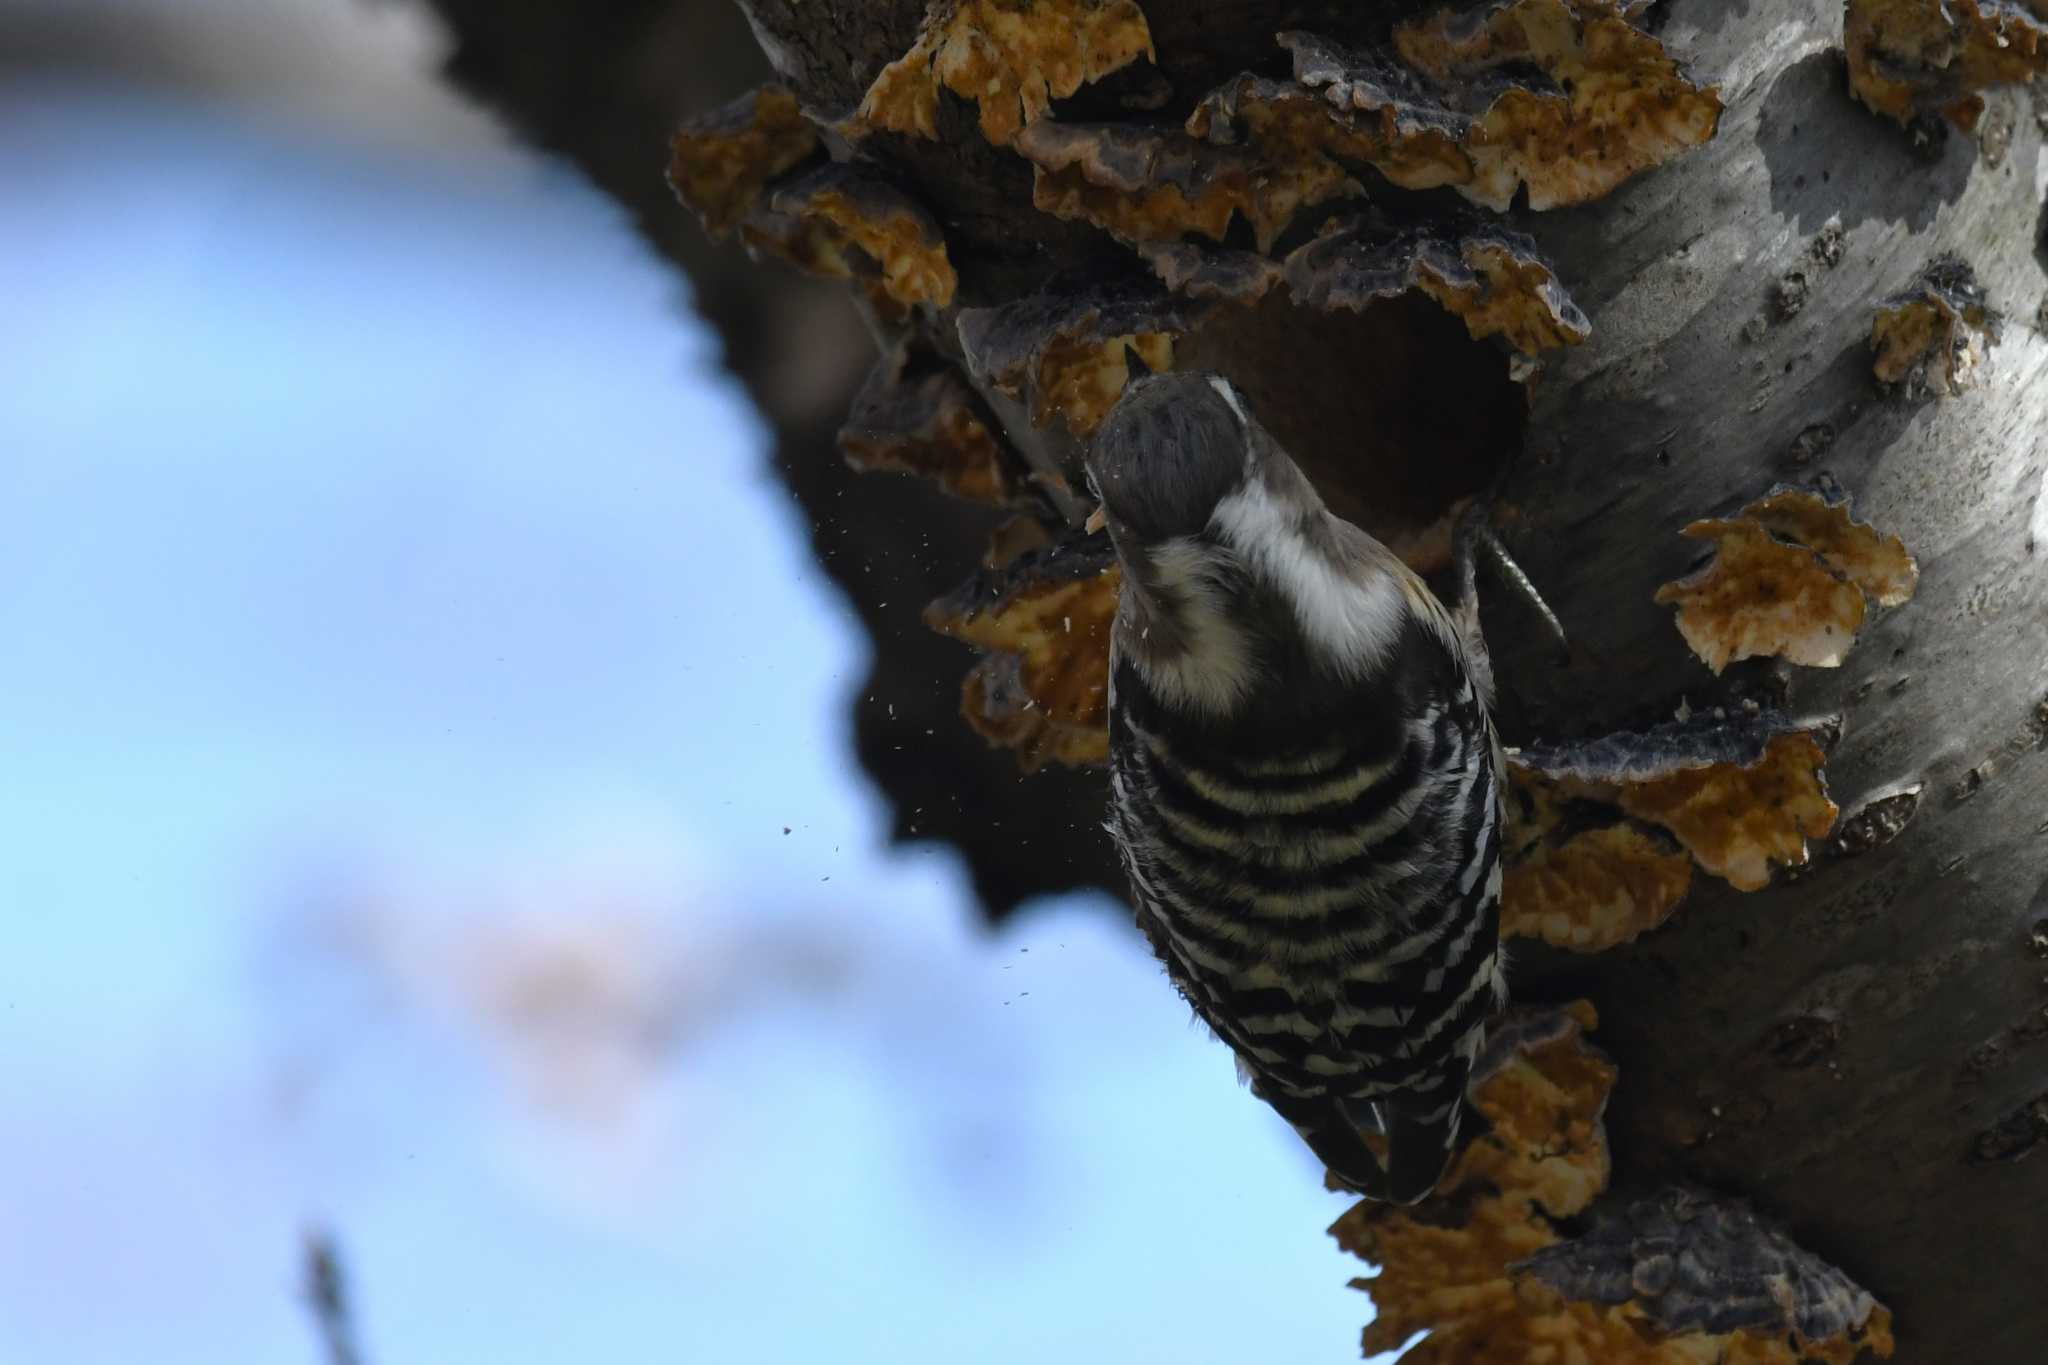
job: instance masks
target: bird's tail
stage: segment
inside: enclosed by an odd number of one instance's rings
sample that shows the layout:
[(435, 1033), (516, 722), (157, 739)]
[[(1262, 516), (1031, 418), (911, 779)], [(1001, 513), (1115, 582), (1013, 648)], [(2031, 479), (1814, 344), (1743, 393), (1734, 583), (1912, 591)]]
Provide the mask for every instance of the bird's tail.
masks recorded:
[(1402, 1093), (1379, 1100), (1376, 1105), (1388, 1143), (1386, 1200), (1401, 1205), (1414, 1204), (1433, 1193), (1460, 1147), (1460, 1134), (1467, 1129), (1469, 1116), (1461, 1075), (1424, 1091)]
[[(1469, 1107), (1464, 1092), (1464, 1068), (1458, 1066), (1427, 1090), (1405, 1091), (1373, 1101), (1296, 1097), (1254, 1081), (1253, 1089), (1287, 1119), (1339, 1182), (1371, 1200), (1411, 1206), (1432, 1194), (1462, 1144), (1462, 1137), (1485, 1125), (1483, 1119)], [(1384, 1134), (1384, 1160), (1366, 1141), (1367, 1132)]]
[(1293, 1126), (1304, 1142), (1340, 1183), (1371, 1200), (1387, 1199), (1387, 1178), (1382, 1162), (1365, 1140), (1352, 1111), (1337, 1099), (1326, 1095), (1311, 1097), (1298, 1096), (1253, 1078), (1253, 1090)]

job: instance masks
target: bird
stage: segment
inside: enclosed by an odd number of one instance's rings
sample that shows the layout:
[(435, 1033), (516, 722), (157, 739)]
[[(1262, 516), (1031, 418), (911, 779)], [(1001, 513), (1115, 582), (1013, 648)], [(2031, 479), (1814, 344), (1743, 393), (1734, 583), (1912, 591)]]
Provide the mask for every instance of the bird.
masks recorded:
[(1410, 1205), (1432, 1192), (1477, 1121), (1465, 1093), (1470, 1070), (1507, 995), (1499, 937), (1504, 756), (1490, 713), (1493, 681), (1473, 594), (1475, 549), (1487, 545), (1527, 587), (1479, 509), (1458, 523), (1455, 611), (1379, 540), (1332, 513), (1304, 473), (1226, 377), (1205, 372), (1137, 373), (1094, 437), (1083, 463), (1098, 506), (1089, 527), (1106, 530), (1123, 573), (1110, 639), (1110, 820), (1139, 924), (1181, 995), (1235, 1055), (1251, 1090), (1287, 1120), (1340, 1184), (1371, 1199)]

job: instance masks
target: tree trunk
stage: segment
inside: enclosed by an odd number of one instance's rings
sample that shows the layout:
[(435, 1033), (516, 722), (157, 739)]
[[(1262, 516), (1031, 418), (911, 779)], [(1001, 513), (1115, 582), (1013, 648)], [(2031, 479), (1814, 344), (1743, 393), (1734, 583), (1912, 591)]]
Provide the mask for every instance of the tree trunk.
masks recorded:
[[(1105, 551), (1083, 533), (1079, 451), (1124, 382), (1126, 360), (1228, 372), (1342, 512), (1433, 571), (1462, 502), (1492, 488), (1501, 531), (1574, 638), (1567, 664), (1506, 593), (1485, 606), (1505, 736), (1521, 753), (1508, 904), (1518, 1002), (1591, 1000), (1614, 1072), (1565, 1065), (1590, 1012), (1506, 1031), (1524, 1060), (1495, 1069), (1494, 1135), (1419, 1213), (1360, 1210), (1339, 1233), (1389, 1266), (1374, 1289), (1385, 1323), (1437, 1329), (1417, 1358), (1489, 1359), (1565, 1322), (1594, 1359), (1662, 1360), (1701, 1337), (1747, 1360), (1886, 1346), (1881, 1300), (1910, 1359), (2033, 1362), (2048, 1328), (2047, 1160), (2048, 1032), (2048, 388), (2042, 182), (2048, 7), (1947, 0), (1469, 0), (1456, 6), (1104, 0), (743, 0), (758, 48), (726, 6), (436, 0), (460, 38), (455, 74), (589, 170), (688, 271), (735, 368), (777, 427), (778, 464), (877, 648), (857, 712), (861, 757), (895, 804), (897, 834), (959, 844), (992, 912), (1040, 891), (1115, 880), (1098, 822)], [(663, 142), (691, 114), (673, 165), (678, 188), (713, 227), (851, 284), (831, 289), (709, 247), (660, 183)], [(1540, 1140), (1516, 1159), (1515, 1094), (1572, 1128), (1586, 1189), (1562, 1193)], [(1487, 1286), (1487, 1309), (1428, 1307), (1401, 1286), (1401, 1256), (1433, 1238), (1438, 1276)], [(880, 354), (841, 445), (862, 463), (920, 468), (936, 480), (855, 478), (830, 447), (854, 384)], [(911, 617), (941, 595), (932, 623), (985, 649), (958, 717), (966, 653)], [(1478, 1251), (1486, 1223), (1527, 1259)]]

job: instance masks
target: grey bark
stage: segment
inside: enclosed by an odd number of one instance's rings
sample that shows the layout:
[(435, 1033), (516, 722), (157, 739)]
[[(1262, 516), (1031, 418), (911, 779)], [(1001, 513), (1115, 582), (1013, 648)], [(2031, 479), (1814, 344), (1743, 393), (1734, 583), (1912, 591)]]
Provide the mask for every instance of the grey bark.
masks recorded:
[[(1565, 673), (1513, 666), (1541, 640), (1506, 618), (1497, 629), (1517, 733), (1582, 734), (1716, 695), (1646, 589), (1685, 573), (1698, 551), (1673, 533), (1690, 518), (1727, 514), (1777, 481), (1829, 474), (1854, 496), (1857, 515), (1903, 538), (1923, 570), (1914, 600), (1871, 621), (1839, 670), (1749, 666), (1794, 714), (1842, 717), (1827, 779), (1845, 814), (1912, 783), (1924, 784), (1912, 820), (1881, 846), (1851, 856), (1823, 853), (1813, 869), (1751, 896), (1701, 884), (1666, 932), (1589, 960), (1527, 963), (1522, 981), (1589, 991), (1607, 1020), (1599, 1036), (1623, 1067), (1609, 1126), (1629, 1177), (1682, 1176), (1748, 1195), (1789, 1222), (1803, 1245), (1846, 1268), (1895, 1311), (1904, 1360), (2038, 1360), (2048, 1285), (2048, 1160), (2017, 1161), (2048, 1137), (2048, 1114), (2027, 1117), (2048, 1091), (2048, 752), (2048, 546), (2036, 544), (2048, 491), (2048, 347), (2036, 320), (2048, 281), (2037, 251), (2043, 125), (2025, 90), (1995, 91), (1987, 119), (2015, 129), (2009, 148), (1951, 135), (1931, 157), (1850, 100), (1843, 85), (1837, 6), (1759, 3), (1674, 5), (1663, 38), (1726, 83), (1727, 115), (1711, 144), (1594, 204), (1530, 222), (1595, 329), (1538, 393), (1525, 460), (1506, 496), (1528, 513), (1515, 545), (1574, 633), (1585, 661)], [(2007, 322), (1984, 386), (1949, 401), (1910, 402), (1873, 389), (1868, 334), (1876, 306), (1951, 251), (1970, 263)], [(1839, 265), (1818, 264), (1814, 240), (1835, 217), (1845, 231)], [(1778, 282), (1797, 271), (1811, 290), (1794, 316), (1782, 319)]]

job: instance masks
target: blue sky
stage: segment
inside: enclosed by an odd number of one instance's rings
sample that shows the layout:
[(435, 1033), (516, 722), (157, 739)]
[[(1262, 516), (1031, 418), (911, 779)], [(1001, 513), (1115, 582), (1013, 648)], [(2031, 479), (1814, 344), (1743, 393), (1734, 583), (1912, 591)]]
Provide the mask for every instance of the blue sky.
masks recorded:
[(685, 287), (573, 176), (494, 146), (467, 157), (348, 140), (314, 126), (119, 88), (47, 81), (0, 88), (0, 701), (0, 1315), (0, 1361), (314, 1361), (296, 1286), (299, 1231), (317, 1221), (341, 1237), (373, 1362), (1351, 1360), (1369, 1306), (1323, 1229), (1344, 1207), (1285, 1128), (1237, 1086), (1225, 1051), (1192, 1025), (1114, 904), (1087, 898), (1037, 905), (999, 935), (981, 929), (950, 854), (883, 850), (880, 810), (852, 763), (843, 708), (864, 648), (763, 466), (760, 431), (687, 315)]

